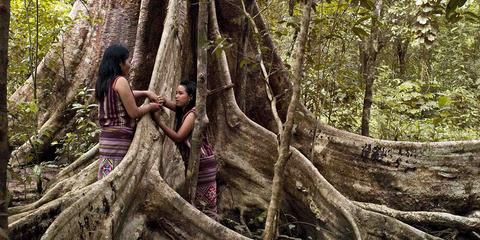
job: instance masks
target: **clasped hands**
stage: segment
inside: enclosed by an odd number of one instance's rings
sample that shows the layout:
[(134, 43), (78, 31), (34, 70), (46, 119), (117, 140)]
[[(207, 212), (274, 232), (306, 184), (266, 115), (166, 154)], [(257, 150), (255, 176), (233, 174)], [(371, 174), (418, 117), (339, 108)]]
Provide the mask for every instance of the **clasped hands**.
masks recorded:
[(162, 110), (162, 106), (164, 105), (165, 101), (165, 97), (163, 96), (158, 95), (151, 91), (147, 91), (146, 94), (146, 95), (150, 101), (149, 105), (150, 104), (153, 110), (158, 111), (158, 110)]

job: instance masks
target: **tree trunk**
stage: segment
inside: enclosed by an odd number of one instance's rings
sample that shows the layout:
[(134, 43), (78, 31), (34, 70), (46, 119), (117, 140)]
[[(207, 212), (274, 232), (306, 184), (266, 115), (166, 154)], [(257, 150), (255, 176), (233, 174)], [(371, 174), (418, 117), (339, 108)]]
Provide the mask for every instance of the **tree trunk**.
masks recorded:
[(380, 40), (379, 32), (379, 28), (378, 24), (380, 20), (382, 7), (382, 0), (376, 0), (375, 5), (375, 9), (373, 14), (372, 21), (371, 32), (367, 40), (362, 41), (360, 45), (361, 74), (363, 78), (365, 85), (365, 90), (363, 107), (361, 125), (361, 135), (365, 136), (369, 136), (370, 132), (370, 119), (371, 109), (373, 101), (373, 86), (377, 64), (377, 56), (381, 47)]
[(283, 198), (284, 168), (291, 155), (290, 148), (292, 136), (292, 131), (294, 123), (294, 114), (299, 103), (300, 83), (302, 78), (305, 47), (308, 37), (308, 30), (310, 22), (310, 13), (312, 6), (312, 0), (307, 0), (304, 5), (302, 14), (300, 30), (295, 43), (295, 61), (293, 67), (293, 77), (292, 96), (288, 107), (286, 121), (284, 126), (279, 125), (279, 136), (280, 140), (278, 144), (278, 158), (274, 166), (274, 174), (272, 182), (272, 192), (265, 225), (264, 240), (272, 240), (277, 238), (277, 228), (279, 212), (279, 205)]
[(196, 102), (195, 104), (197, 116), (195, 120), (195, 125), (192, 133), (191, 150), (189, 157), (186, 178), (186, 198), (190, 203), (194, 203), (199, 169), (201, 147), (207, 124), (208, 124), (208, 118), (206, 114), (207, 82), (207, 55), (208, 39), (207, 35), (208, 21), (208, 2), (204, 0), (200, 0), (198, 4), (197, 41), (196, 40), (197, 58), (197, 83)]
[(0, 3), (0, 239), (6, 239), (8, 230), (7, 207), (8, 206), (7, 199), (7, 187), (6, 183), (7, 179), (7, 166), (10, 153), (8, 147), (8, 124), (7, 101), (7, 79), (8, 57), (9, 22), (10, 22), (10, 0), (1, 0)]
[[(249, 42), (248, 41), (250, 29), (250, 19), (246, 16), (242, 18), (241, 29), (240, 41), (238, 47), (239, 57), (237, 58), (236, 65), (237, 73), (234, 81), (237, 86), (234, 90), (235, 90), (236, 101), (239, 106), (241, 110), (245, 112), (246, 99), (242, 96), (246, 96), (247, 92), (247, 72), (249, 59), (248, 52), (248, 47)], [(252, 4), (252, 0), (244, 0), (245, 8), (251, 10)]]
[(396, 39), (395, 37), (395, 43), (397, 59), (397, 73), (399, 77), (403, 79), (404, 78), (407, 65), (407, 52), (409, 45), (409, 40), (407, 39), (402, 39), (401, 37), (397, 37)]
[[(153, 52), (158, 48), (158, 43), (151, 42), (159, 39), (161, 28), (150, 26), (139, 26), (141, 31), (137, 33), (137, 23), (144, 24), (145, 20), (150, 20), (150, 24), (160, 24), (165, 17), (163, 13), (153, 17), (151, 12), (165, 7), (163, 2), (144, 3), (144, 6), (149, 10), (139, 19), (140, 2), (126, 1), (90, 1), (84, 5), (78, 1), (74, 4), (74, 13), (81, 12), (89, 16), (79, 18), (76, 23), (65, 33), (60, 42), (54, 45), (37, 67), (37, 79), (39, 90), (38, 98), (40, 111), (38, 124), (40, 144), (36, 147), (42, 157), (41, 153), (47, 151), (53, 139), (61, 138), (65, 134), (64, 127), (72, 124), (73, 113), (70, 109), (78, 91), (85, 86), (93, 88), (101, 55), (106, 47), (112, 43), (119, 42), (125, 45), (133, 55), (133, 64), (138, 67), (134, 69), (133, 79), (136, 86), (148, 87), (148, 79), (151, 74), (155, 57), (150, 53), (142, 53), (146, 47)], [(28, 141), (22, 146), (13, 152), (9, 162), (14, 165), (26, 163), (27, 156), (32, 153), (32, 147)], [(25, 85), (17, 90), (10, 98), (10, 102), (31, 101), (32, 83), (29, 79)], [(90, 19), (98, 19), (100, 23), (94, 26)], [(64, 52), (65, 59), (58, 58), (60, 51)], [(37, 142), (34, 136), (31, 142)]]
[[(294, 116), (296, 125), (293, 135), (290, 160), (286, 164), (284, 192), (285, 199), (279, 207), (305, 225), (298, 228), (315, 239), (351, 239), (359, 236), (365, 239), (435, 239), (440, 230), (458, 231), (459, 235), (472, 237), (480, 231), (480, 220), (477, 212), (480, 207), (480, 187), (478, 180), (480, 165), (480, 142), (410, 143), (377, 140), (341, 131), (316, 122), (315, 117), (300, 104)], [(241, 234), (229, 229), (205, 215), (187, 202), (174, 191), (185, 182), (183, 164), (175, 155), (175, 145), (157, 130), (148, 114), (139, 121), (133, 141), (127, 154), (117, 169), (100, 181), (96, 181), (97, 166), (94, 148), (61, 173), (40, 200), (34, 203), (9, 209), (10, 239), (62, 239), (71, 238), (98, 239), (246, 239)], [(220, 166), (218, 178), (218, 200), (220, 217), (246, 214), (266, 209), (270, 200), (274, 163), (280, 153), (271, 150), (277, 148), (276, 125), (265, 89), (263, 75), (258, 68), (248, 69), (247, 88), (257, 95), (254, 101), (246, 98), (244, 112), (238, 107), (234, 93), (231, 76), (236, 76), (241, 24), (237, 20), (244, 17), (241, 0), (215, 1), (220, 33), (227, 43), (231, 43), (234, 47), (220, 47), (213, 53), (209, 51), (207, 70), (209, 89), (226, 88), (206, 99), (209, 119), (208, 134)], [(111, 42), (124, 41), (133, 51), (133, 58), (139, 60), (133, 66), (134, 86), (146, 86), (159, 94), (172, 97), (180, 79), (195, 76), (193, 33), (195, 21), (189, 0), (162, 1), (158, 0), (143, 0), (140, 4), (135, 1), (92, 1), (87, 3), (89, 13), (103, 20), (92, 26), (80, 19), (65, 36), (67, 57), (67, 69), (72, 81), (61, 90), (64, 96), (78, 88), (78, 81), (84, 81), (91, 88), (102, 50)], [(248, 56), (255, 56), (258, 45), (263, 49), (268, 72), (273, 73), (269, 78), (281, 118), (285, 119), (292, 90), (291, 82), (260, 15), (255, 20), (255, 25), (261, 32), (262, 41), (257, 42), (253, 34), (248, 34)], [(62, 71), (53, 60), (54, 48), (43, 61), (43, 70), (37, 69), (39, 80), (47, 74), (56, 80), (54, 86), (63, 83)], [(60, 131), (63, 126), (61, 121), (69, 122), (73, 119), (63, 119), (70, 97), (61, 104), (53, 101), (52, 107), (43, 109), (51, 122), (56, 122)], [(252, 16), (259, 14), (258, 6), (253, 2)], [(174, 117), (166, 113), (162, 117), (171, 124)], [(314, 144), (312, 160), (305, 157), (311, 155), (312, 140)], [(75, 40), (84, 42), (77, 50)], [(214, 37), (210, 28), (210, 41)], [(314, 127), (318, 126), (314, 139)]]

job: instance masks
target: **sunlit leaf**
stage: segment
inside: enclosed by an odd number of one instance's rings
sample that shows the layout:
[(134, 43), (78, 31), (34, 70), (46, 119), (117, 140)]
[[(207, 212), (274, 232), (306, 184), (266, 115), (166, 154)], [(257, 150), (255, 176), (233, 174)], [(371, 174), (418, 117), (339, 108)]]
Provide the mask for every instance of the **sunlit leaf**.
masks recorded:
[(352, 27), (352, 29), (353, 33), (361, 39), (363, 39), (363, 38), (368, 36), (369, 34), (363, 29), (359, 27)]
[(438, 106), (441, 107), (445, 106), (445, 105), (451, 101), (449, 97), (447, 96), (440, 96), (438, 100)]

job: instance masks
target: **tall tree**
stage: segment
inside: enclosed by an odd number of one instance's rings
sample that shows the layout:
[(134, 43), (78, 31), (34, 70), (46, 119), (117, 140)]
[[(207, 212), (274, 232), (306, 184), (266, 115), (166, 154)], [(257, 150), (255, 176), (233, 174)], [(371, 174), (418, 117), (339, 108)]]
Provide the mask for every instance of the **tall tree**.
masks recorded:
[(7, 103), (7, 78), (8, 56), (9, 23), (10, 21), (10, 0), (1, 0), (0, 3), (0, 229), (0, 239), (7, 239), (8, 224), (7, 217), (7, 188), (6, 184), (7, 170), (7, 166), (10, 153), (8, 147), (8, 126)]
[(382, 44), (380, 40), (380, 34), (379, 29), (381, 13), (383, 6), (383, 0), (376, 0), (371, 20), (371, 30), (368, 38), (361, 41), (359, 49), (360, 53), (360, 57), (361, 65), (360, 70), (365, 86), (365, 90), (363, 107), (361, 125), (361, 134), (365, 136), (369, 136), (370, 114), (373, 101), (373, 85), (375, 77), (375, 73), (377, 66), (377, 59), (379, 52), (382, 47)]
[[(480, 219), (474, 213), (480, 206), (478, 178), (480, 164), (479, 141), (435, 143), (393, 142), (373, 139), (341, 131), (317, 122), (312, 114), (299, 104), (296, 111), (290, 159), (285, 165), (285, 200), (280, 208), (303, 225), (298, 227), (314, 239), (385, 239), (437, 239), (438, 229), (452, 229), (465, 236), (475, 236), (480, 230)], [(118, 167), (102, 181), (96, 181), (97, 164), (94, 158), (96, 147), (60, 172), (42, 198), (33, 203), (9, 209), (10, 239), (65, 239), (73, 237), (91, 239), (105, 238), (112, 239), (243, 239), (247, 238), (209, 218), (187, 202), (176, 191), (184, 179), (183, 163), (175, 157), (175, 146), (158, 131), (149, 116), (145, 116), (139, 122), (129, 151)], [(42, 109), (42, 128), (54, 134), (45, 139), (50, 141), (62, 133), (73, 119), (68, 113), (68, 107), (81, 82), (90, 86), (104, 48), (112, 42), (123, 42), (132, 50), (134, 59), (132, 79), (135, 86), (142, 86), (165, 96), (171, 96), (180, 79), (195, 76), (194, 13), (191, 7), (197, 3), (184, 0), (100, 1), (90, 0), (85, 5), (91, 18), (79, 20), (65, 35), (66, 68), (72, 75), (68, 82), (63, 82), (62, 68), (54, 54), (55, 47), (37, 68), (39, 80), (46, 78), (54, 79), (53, 89), (49, 108)], [(221, 167), (219, 173), (219, 208), (221, 213), (242, 215), (267, 208), (270, 199), (274, 165), (278, 156), (276, 126), (266, 89), (261, 71), (258, 67), (257, 46), (263, 49), (270, 82), (280, 117), (285, 120), (292, 88), (287, 71), (276, 50), (258, 6), (254, 2), (249, 11), (261, 35), (261, 41), (256, 41), (253, 34), (248, 34), (246, 57), (254, 63), (247, 70), (246, 88), (255, 94), (255, 100), (246, 99), (244, 112), (238, 107), (233, 88), (228, 88), (207, 99), (207, 113), (209, 117), (209, 137)], [(235, 68), (239, 55), (236, 44), (242, 44), (239, 19), (245, 17), (241, 0), (231, 1), (212, 1), (209, 16), (209, 40), (214, 44), (209, 52), (207, 70), (209, 89), (219, 89), (236, 83), (239, 69)], [(21, 92), (32, 88), (28, 83), (14, 96), (28, 98)], [(164, 118), (173, 124), (173, 117), (165, 114)], [(317, 126), (316, 132), (312, 150), (313, 129)]]
[(408, 47), (410, 43), (408, 39), (403, 39), (399, 37), (398, 37), (396, 38), (395, 39), (395, 43), (397, 62), (397, 73), (400, 78), (403, 78), (405, 74), (407, 65), (407, 55)]

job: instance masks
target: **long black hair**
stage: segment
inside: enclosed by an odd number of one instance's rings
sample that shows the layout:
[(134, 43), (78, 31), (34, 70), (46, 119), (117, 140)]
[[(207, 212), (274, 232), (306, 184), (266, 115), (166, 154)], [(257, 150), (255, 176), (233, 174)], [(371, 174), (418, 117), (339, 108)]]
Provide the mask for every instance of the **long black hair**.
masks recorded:
[(181, 126), (184, 114), (190, 110), (194, 107), (195, 107), (196, 93), (196, 82), (189, 80), (182, 80), (179, 85), (184, 86), (188, 95), (191, 96), (191, 99), (187, 104), (184, 109), (180, 107), (176, 107), (176, 121), (175, 125), (176, 131), (177, 129), (178, 131)]
[(106, 49), (103, 56), (99, 69), (98, 76), (95, 89), (95, 93), (97, 101), (103, 101), (105, 95), (108, 89), (115, 77), (122, 74), (122, 70), (119, 63), (123, 63), (129, 58), (129, 52), (127, 48), (120, 44), (113, 44)]

